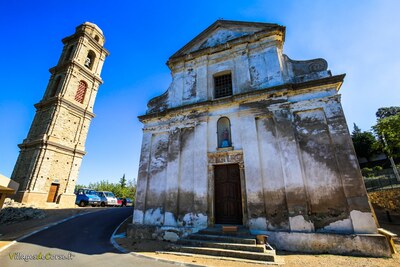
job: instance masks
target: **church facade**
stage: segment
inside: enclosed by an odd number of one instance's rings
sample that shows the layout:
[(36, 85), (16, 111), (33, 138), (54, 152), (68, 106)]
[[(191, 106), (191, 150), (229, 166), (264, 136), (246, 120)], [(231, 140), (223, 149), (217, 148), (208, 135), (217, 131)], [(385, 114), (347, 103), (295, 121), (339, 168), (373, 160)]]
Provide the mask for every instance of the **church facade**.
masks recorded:
[(20, 153), (13, 171), (11, 178), (20, 184), (19, 190), (14, 197), (17, 201), (42, 207), (50, 206), (69, 207), (75, 207), (76, 196), (74, 192), (82, 159), (85, 154), (85, 144), (91, 120), (94, 118), (93, 107), (99, 87), (103, 82), (100, 76), (104, 61), (109, 53), (104, 47), (105, 38), (101, 29), (93, 23), (86, 22), (77, 27), (74, 34), (63, 39), (64, 48), (57, 65), (50, 69), (51, 76), (47, 88), (41, 101), (35, 105), (36, 113), (27, 137), (19, 146)]
[[(173, 231), (183, 236), (208, 227), (223, 224), (241, 225), (255, 234), (268, 234), (272, 244), (279, 248), (291, 250), (341, 252), (333, 247), (321, 250), (327, 242), (383, 245), (384, 236), (374, 239), (377, 228), (364, 185), (341, 104), (339, 91), (345, 75), (332, 75), (324, 59), (296, 61), (283, 54), (285, 27), (275, 24), (218, 20), (169, 58), (167, 63), (172, 72), (172, 82), (165, 93), (149, 101), (147, 114), (138, 117), (144, 125), (135, 208), (131, 228), (152, 227), (158, 232)], [(369, 240), (346, 240), (350, 235), (368, 236)]]

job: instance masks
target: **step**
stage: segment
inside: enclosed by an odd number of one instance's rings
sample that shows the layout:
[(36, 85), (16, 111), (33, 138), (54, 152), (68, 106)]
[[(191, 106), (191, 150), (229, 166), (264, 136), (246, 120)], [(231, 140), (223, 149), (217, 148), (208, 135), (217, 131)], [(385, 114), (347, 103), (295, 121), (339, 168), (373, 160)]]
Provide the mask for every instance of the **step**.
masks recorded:
[(217, 248), (233, 250), (245, 251), (254, 252), (258, 252), (262, 253), (265, 252), (265, 247), (264, 245), (244, 244), (231, 243), (207, 241), (203, 240), (187, 239), (181, 239), (177, 241), (177, 244), (186, 246), (201, 247)]
[(256, 252), (238, 251), (225, 249), (211, 248), (194, 247), (182, 246), (172, 246), (171, 248), (172, 250), (184, 253), (188, 253), (206, 255), (222, 257), (235, 258), (254, 260), (273, 262), (275, 261), (275, 257), (274, 252), (267, 251), (263, 253)]
[(222, 227), (217, 227), (215, 228), (209, 228), (201, 230), (198, 232), (199, 234), (212, 235), (234, 236), (241, 237), (250, 237), (252, 236), (249, 230), (245, 228), (240, 227), (239, 226), (238, 231), (230, 232), (223, 232), (223, 231)]
[(251, 266), (256, 266), (260, 264), (263, 265), (284, 265), (284, 261), (283, 260), (279, 258), (279, 256), (275, 257), (274, 262), (270, 261), (264, 261), (254, 260), (239, 258), (223, 257), (200, 254), (187, 253), (171, 251), (158, 251), (155, 253), (162, 254), (166, 254), (180, 256), (196, 257), (200, 257), (210, 259), (222, 260), (226, 260), (245, 263), (249, 263), (254, 264)]
[(197, 234), (193, 234), (186, 237), (189, 239), (202, 240), (207, 241), (211, 241), (223, 243), (229, 243), (246, 244), (250, 244), (255, 245), (256, 243), (256, 239), (254, 238), (235, 237), (231, 236), (219, 235), (213, 235)]

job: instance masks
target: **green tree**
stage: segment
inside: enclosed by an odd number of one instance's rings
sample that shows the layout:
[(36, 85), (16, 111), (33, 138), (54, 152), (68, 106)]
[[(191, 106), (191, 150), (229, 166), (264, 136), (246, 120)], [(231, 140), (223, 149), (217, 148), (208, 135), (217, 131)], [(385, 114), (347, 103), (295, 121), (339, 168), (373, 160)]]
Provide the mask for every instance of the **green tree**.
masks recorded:
[[(381, 146), (387, 155), (393, 157), (400, 157), (400, 113), (396, 113), (398, 114), (387, 116), (383, 116), (382, 118), (378, 118), (377, 124), (372, 127), (375, 133), (381, 141)], [(387, 143), (387, 147), (384, 143), (383, 136), (385, 137)]]
[(76, 191), (82, 188), (86, 188), (86, 186), (84, 185), (76, 184), (75, 187), (75, 191)]
[(400, 113), (400, 107), (382, 107), (381, 109), (380, 107), (376, 113), (376, 116), (378, 120), (392, 116)]
[(122, 178), (121, 178), (119, 183), (120, 183), (121, 188), (125, 188), (126, 186), (126, 182), (125, 173)]
[[(107, 180), (103, 180), (98, 182), (90, 183), (88, 187), (97, 191), (110, 191), (117, 197), (121, 197), (130, 198), (134, 201), (136, 193), (136, 183), (134, 180), (130, 181), (125, 179), (125, 185), (126, 186), (122, 187), (121, 181), (118, 183), (111, 183)], [(124, 175), (123, 179), (126, 176)]]
[(351, 135), (353, 143), (356, 153), (358, 157), (364, 157), (368, 160), (376, 152), (375, 147), (376, 147), (375, 143), (377, 142), (372, 132), (365, 131), (361, 131), (361, 130), (354, 122), (354, 128)]

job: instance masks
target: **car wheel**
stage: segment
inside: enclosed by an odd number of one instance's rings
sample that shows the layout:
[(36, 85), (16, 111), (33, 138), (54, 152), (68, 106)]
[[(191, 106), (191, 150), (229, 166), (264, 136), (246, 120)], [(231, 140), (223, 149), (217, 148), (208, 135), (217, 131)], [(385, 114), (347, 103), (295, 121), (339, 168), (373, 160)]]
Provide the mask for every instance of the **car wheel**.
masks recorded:
[(105, 207), (105, 203), (103, 201), (101, 204), (101, 207)]
[(82, 201), (84, 200), (80, 201), (79, 206), (81, 207), (85, 207), (86, 205), (84, 201)]
[(97, 206), (93, 204), (90, 206), (95, 207)]

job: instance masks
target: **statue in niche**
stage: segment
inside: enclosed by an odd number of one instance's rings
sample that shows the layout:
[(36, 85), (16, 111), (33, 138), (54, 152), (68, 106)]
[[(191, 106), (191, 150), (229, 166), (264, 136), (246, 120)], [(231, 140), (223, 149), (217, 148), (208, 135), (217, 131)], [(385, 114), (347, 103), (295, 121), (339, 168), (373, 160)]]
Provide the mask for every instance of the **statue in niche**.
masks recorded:
[(221, 138), (222, 136), (221, 140), (222, 140), (221, 144), (221, 148), (230, 147), (229, 134), (229, 132), (227, 128), (226, 127), (222, 133), (221, 134)]
[(87, 57), (85, 61), (84, 65), (89, 68), (90, 66), (91, 61), (90, 57)]

